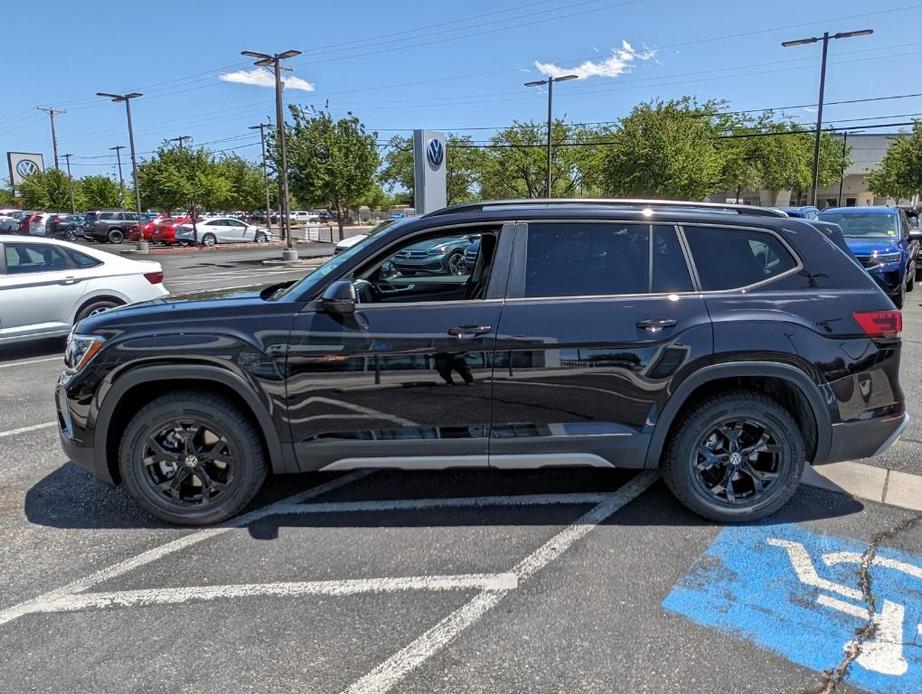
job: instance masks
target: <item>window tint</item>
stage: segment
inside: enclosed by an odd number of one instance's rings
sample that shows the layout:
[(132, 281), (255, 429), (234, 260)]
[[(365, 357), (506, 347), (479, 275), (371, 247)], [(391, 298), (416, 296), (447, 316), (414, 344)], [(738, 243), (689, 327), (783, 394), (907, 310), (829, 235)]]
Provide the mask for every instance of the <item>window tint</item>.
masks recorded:
[(524, 297), (569, 296), (644, 293), (648, 291), (650, 263), (650, 225), (607, 223), (529, 223)]
[(755, 230), (686, 226), (684, 230), (698, 273), (703, 290), (719, 290), (745, 287), (781, 274), (795, 267), (798, 263), (777, 237), (769, 233)]
[(51, 245), (37, 244), (23, 244), (11, 243), (5, 245), (5, 255), (8, 274), (19, 274), (54, 271), (67, 269), (71, 266), (68, 258), (61, 250)]
[(653, 231), (653, 242), (652, 246), (653, 260), (653, 269), (652, 292), (657, 293), (668, 293), (692, 291), (693, 287), (685, 258), (673, 227), (667, 226), (654, 226)]
[(97, 266), (101, 264), (99, 260), (83, 253), (71, 249), (67, 249), (67, 253), (76, 267), (83, 269)]
[(99, 215), (99, 219), (104, 220), (109, 220), (115, 218), (115, 214), (111, 213), (104, 212)]

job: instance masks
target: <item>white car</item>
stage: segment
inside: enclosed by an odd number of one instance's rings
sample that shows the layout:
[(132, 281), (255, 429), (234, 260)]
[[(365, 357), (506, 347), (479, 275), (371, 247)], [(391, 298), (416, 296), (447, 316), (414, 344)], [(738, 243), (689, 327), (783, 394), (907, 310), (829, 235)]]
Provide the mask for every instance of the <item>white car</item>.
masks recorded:
[(337, 242), (334, 248), (334, 255), (338, 254), (374, 235), (393, 224), (397, 220), (390, 219), (381, 221), (375, 226), (368, 230), (343, 239)]
[(163, 270), (158, 262), (138, 261), (63, 241), (0, 234), (0, 344), (32, 339), (67, 335), (74, 324), (86, 317), (121, 305), (163, 297), (169, 293), (163, 285)]
[(267, 242), (272, 240), (271, 232), (230, 217), (220, 217), (200, 220), (196, 223), (197, 237), (191, 222), (182, 224), (176, 228), (175, 238), (178, 243), (185, 244), (198, 243), (207, 246), (212, 246), (218, 243)]
[(44, 212), (40, 212), (31, 214), (29, 228), (28, 232), (30, 236), (38, 236), (42, 237), (47, 235), (47, 224), (54, 215), (56, 213)]

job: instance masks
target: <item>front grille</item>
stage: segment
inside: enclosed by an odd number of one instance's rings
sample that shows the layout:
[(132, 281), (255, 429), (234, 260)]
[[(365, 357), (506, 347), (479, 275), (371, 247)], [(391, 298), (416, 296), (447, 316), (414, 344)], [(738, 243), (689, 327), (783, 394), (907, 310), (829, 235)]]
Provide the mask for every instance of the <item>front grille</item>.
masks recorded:
[(856, 256), (857, 260), (866, 268), (873, 268), (879, 266), (879, 262), (876, 257), (870, 256)]
[(404, 251), (397, 253), (398, 257), (410, 259), (419, 259), (428, 257), (428, 251)]

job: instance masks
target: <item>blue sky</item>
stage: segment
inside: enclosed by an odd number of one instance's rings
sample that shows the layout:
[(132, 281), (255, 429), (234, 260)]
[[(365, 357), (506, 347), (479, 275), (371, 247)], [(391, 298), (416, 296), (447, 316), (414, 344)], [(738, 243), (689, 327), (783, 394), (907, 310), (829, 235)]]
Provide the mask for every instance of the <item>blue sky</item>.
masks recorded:
[[(239, 0), (128, 2), (48, 0), (14, 3), (4, 9), (4, 34), (26, 38), (8, 46), (0, 107), (0, 177), (7, 177), (5, 151), (39, 151), (52, 163), (48, 116), (34, 108), (40, 105), (68, 109), (56, 119), (60, 152), (73, 152), (73, 174), (114, 173), (114, 154), (107, 148), (128, 143), (123, 106), (95, 97), (96, 91), (145, 93), (132, 104), (138, 152), (150, 152), (165, 138), (190, 134), (195, 142), (257, 158), (259, 138), (246, 128), (273, 114), (273, 90), (246, 82), (261, 81), (261, 75), (220, 76), (254, 69), (239, 51), (303, 50), (303, 55), (291, 61), (297, 81), (286, 92), (287, 102), (329, 106), (338, 115), (350, 109), (383, 139), (418, 126), (454, 130), (487, 140), (492, 129), (519, 120), (546, 118), (546, 98), (542, 90), (524, 88), (523, 82), (575, 68), (585, 78), (557, 86), (554, 112), (572, 122), (612, 121), (624, 115), (639, 101), (685, 95), (730, 100), (733, 110), (810, 104), (815, 101), (820, 47), (781, 48), (781, 40), (870, 27), (875, 35), (831, 43), (826, 101), (920, 93), (922, 4), (906, 0), (811, 2), (787, 0), (729, 3), (717, 0), (471, 0), (461, 3), (411, 1), (285, 2), (261, 4)], [(912, 120), (909, 114), (922, 114), (922, 96), (826, 107), (829, 121), (881, 117), (879, 122)], [(788, 111), (804, 123), (816, 117), (806, 107)]]

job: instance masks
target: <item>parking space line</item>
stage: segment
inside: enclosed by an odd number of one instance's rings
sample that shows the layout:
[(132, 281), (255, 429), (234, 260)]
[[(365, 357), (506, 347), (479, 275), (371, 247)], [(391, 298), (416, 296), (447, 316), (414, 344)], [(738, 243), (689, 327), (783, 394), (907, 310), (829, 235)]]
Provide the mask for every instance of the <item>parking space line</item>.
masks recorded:
[[(509, 593), (511, 590), (484, 591), (442, 620), (347, 688), (344, 694), (379, 694), (389, 690), (441, 649), (462, 632), (473, 625)], [(658, 478), (656, 471), (647, 471), (640, 474), (586, 513), (575, 522), (518, 563), (513, 571), (520, 583), (536, 573), (562, 554), (574, 543), (584, 537), (598, 525), (647, 490)]]
[(78, 593), (61, 596), (37, 603), (31, 612), (68, 612), (93, 608), (134, 607), (184, 603), (243, 597), (272, 596), (293, 597), (307, 595), (334, 596), (348, 596), (360, 594), (417, 591), (479, 590), (502, 591), (514, 589), (519, 579), (512, 573), (470, 574), (313, 581), (207, 586), (186, 586), (175, 588), (142, 589), (108, 592)]
[(54, 590), (0, 611), (0, 625), (10, 622), (22, 616), (36, 611), (36, 607), (55, 599), (85, 591), (98, 584), (121, 575), (210, 538), (221, 535), (276, 513), (277, 507), (285, 506), (316, 497), (358, 480), (374, 472), (369, 470), (350, 473), (241, 516), (225, 526), (195, 531), (177, 539), (158, 546)]
[(52, 357), (13, 362), (2, 364), (0, 364), (0, 369), (43, 363), (54, 361), (59, 361), (63, 364), (63, 355), (58, 355), (53, 357)]
[(287, 504), (278, 508), (275, 513), (281, 514), (346, 513), (392, 511), (413, 511), (440, 508), (463, 508), (497, 506), (583, 505), (598, 504), (612, 497), (610, 493), (574, 493), (572, 494), (554, 494), (435, 498), (379, 500), (348, 502), (333, 502), (302, 504)]
[(29, 432), (52, 427), (58, 423), (54, 421), (34, 425), (27, 426), (1, 432), (0, 433), (0, 438), (3, 438)]

